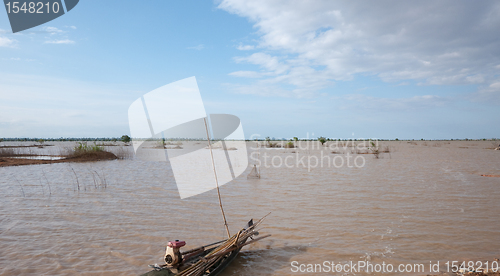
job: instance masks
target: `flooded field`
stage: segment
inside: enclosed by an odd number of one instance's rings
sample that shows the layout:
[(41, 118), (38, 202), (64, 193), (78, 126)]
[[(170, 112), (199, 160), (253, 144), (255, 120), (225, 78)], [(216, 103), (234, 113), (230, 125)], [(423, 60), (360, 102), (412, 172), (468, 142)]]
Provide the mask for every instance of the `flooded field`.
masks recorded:
[[(444, 270), (446, 261), (493, 261), (500, 256), (500, 177), (484, 177), (500, 175), (500, 151), (493, 150), (496, 145), (490, 141), (381, 141), (380, 149), (388, 147), (389, 153), (381, 153), (379, 158), (348, 148), (321, 147), (316, 143), (308, 148), (269, 149), (256, 147), (254, 143), (249, 143), (249, 166), (246, 172), (232, 182), (221, 187), (222, 198), (231, 233), (235, 233), (251, 218), (259, 218), (272, 211), (259, 232), (273, 236), (244, 248), (238, 257), (222, 275), (295, 275), (292, 264), (317, 264), (326, 261), (343, 264), (353, 261), (369, 261), (375, 264), (426, 264), (440, 262), (440, 269)], [(174, 239), (186, 240), (188, 249), (222, 239), (226, 236), (215, 190), (181, 201), (168, 163), (126, 159), (119, 160), (83, 163), (64, 163), (0, 168), (0, 275), (136, 275), (148, 271), (148, 264), (161, 263), (166, 243)], [(31, 150), (44, 155), (58, 155), (60, 150), (74, 144), (46, 142), (55, 146)], [(252, 165), (260, 162), (261, 179), (246, 179)], [(132, 148), (108, 147), (110, 151), (127, 150)], [(383, 274), (360, 272), (343, 275)], [(416, 275), (431, 274), (427, 270)]]

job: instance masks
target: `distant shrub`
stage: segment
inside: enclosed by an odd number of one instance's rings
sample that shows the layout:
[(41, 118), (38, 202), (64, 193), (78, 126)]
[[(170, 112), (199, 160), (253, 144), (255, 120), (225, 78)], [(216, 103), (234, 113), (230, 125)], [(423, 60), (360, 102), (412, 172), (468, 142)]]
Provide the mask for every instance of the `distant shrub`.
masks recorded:
[(371, 146), (373, 146), (369, 148), (377, 159), (379, 158), (380, 152), (378, 146), (373, 142), (371, 142)]
[(287, 143), (286, 143), (284, 147), (287, 148), (295, 148), (294, 143), (293, 142), (289, 142)]
[(15, 149), (11, 148), (1, 148), (0, 151), (0, 157), (11, 157), (19, 155), (19, 152), (16, 152)]
[(125, 143), (129, 143), (131, 140), (130, 136), (126, 135), (123, 135), (120, 140)]
[(82, 160), (90, 161), (99, 160), (104, 160), (117, 159), (116, 155), (110, 152), (105, 151), (103, 147), (98, 145), (94, 143), (93, 145), (88, 145), (87, 142), (79, 142), (66, 156), (69, 158), (76, 158)]
[(99, 146), (94, 143), (94, 145), (88, 145), (87, 142), (78, 142), (78, 145), (73, 148), (75, 149), (73, 149), (75, 153), (82, 153), (93, 152), (97, 152), (104, 151), (103, 147)]
[(321, 145), (325, 145), (323, 144), (328, 140), (324, 137), (319, 137), (318, 140), (321, 144)]

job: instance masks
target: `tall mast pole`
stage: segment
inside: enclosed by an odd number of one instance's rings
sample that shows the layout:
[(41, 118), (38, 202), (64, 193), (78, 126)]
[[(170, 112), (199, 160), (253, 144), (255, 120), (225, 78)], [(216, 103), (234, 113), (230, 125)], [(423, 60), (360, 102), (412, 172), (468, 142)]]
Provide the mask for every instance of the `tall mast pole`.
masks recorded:
[(212, 165), (214, 173), (216, 185), (217, 192), (219, 201), (219, 205), (221, 210), (224, 222), (224, 223), (227, 233), (229, 239), (231, 237), (230, 234), (228, 227), (228, 226), (223, 208), (220, 193), (219, 188), (217, 175), (215, 166), (212, 148), (208, 129), (207, 120), (205, 117), (204, 120), (206, 131), (207, 136), (208, 144), (210, 150)]

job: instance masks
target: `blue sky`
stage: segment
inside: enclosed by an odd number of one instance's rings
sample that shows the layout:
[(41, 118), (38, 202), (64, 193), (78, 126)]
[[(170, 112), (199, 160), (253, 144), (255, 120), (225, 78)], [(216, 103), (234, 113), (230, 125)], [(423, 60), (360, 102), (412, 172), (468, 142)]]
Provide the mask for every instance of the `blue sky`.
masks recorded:
[(11, 32), (6, 12), (0, 9), (0, 137), (115, 137), (129, 133), (127, 113), (129, 105), (142, 95), (166, 84), (192, 76), (196, 77), (208, 113), (228, 113), (240, 116), (247, 138), (254, 134), (275, 137), (307, 137), (419, 139), (484, 138), (500, 137), (499, 123), (500, 91), (500, 3), (493, 1), (472, 2), (458, 1), (391, 2), (309, 1), (82, 1), (69, 13), (45, 24), (16, 34)]

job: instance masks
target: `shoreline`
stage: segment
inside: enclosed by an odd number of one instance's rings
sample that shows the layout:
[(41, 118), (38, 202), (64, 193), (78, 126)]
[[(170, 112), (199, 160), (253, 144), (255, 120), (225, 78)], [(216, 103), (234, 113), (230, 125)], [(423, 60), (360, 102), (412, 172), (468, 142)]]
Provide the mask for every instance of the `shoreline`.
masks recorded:
[[(51, 164), (56, 163), (84, 162), (94, 162), (98, 161), (115, 160), (119, 158), (116, 155), (110, 152), (104, 151), (100, 151), (102, 152), (97, 152), (89, 153), (72, 157), (67, 157), (63, 159), (51, 160), (45, 160), (24, 158), (0, 157), (0, 167), (20, 166), (31, 165)], [(32, 156), (41, 156), (39, 155), (29, 155)]]

